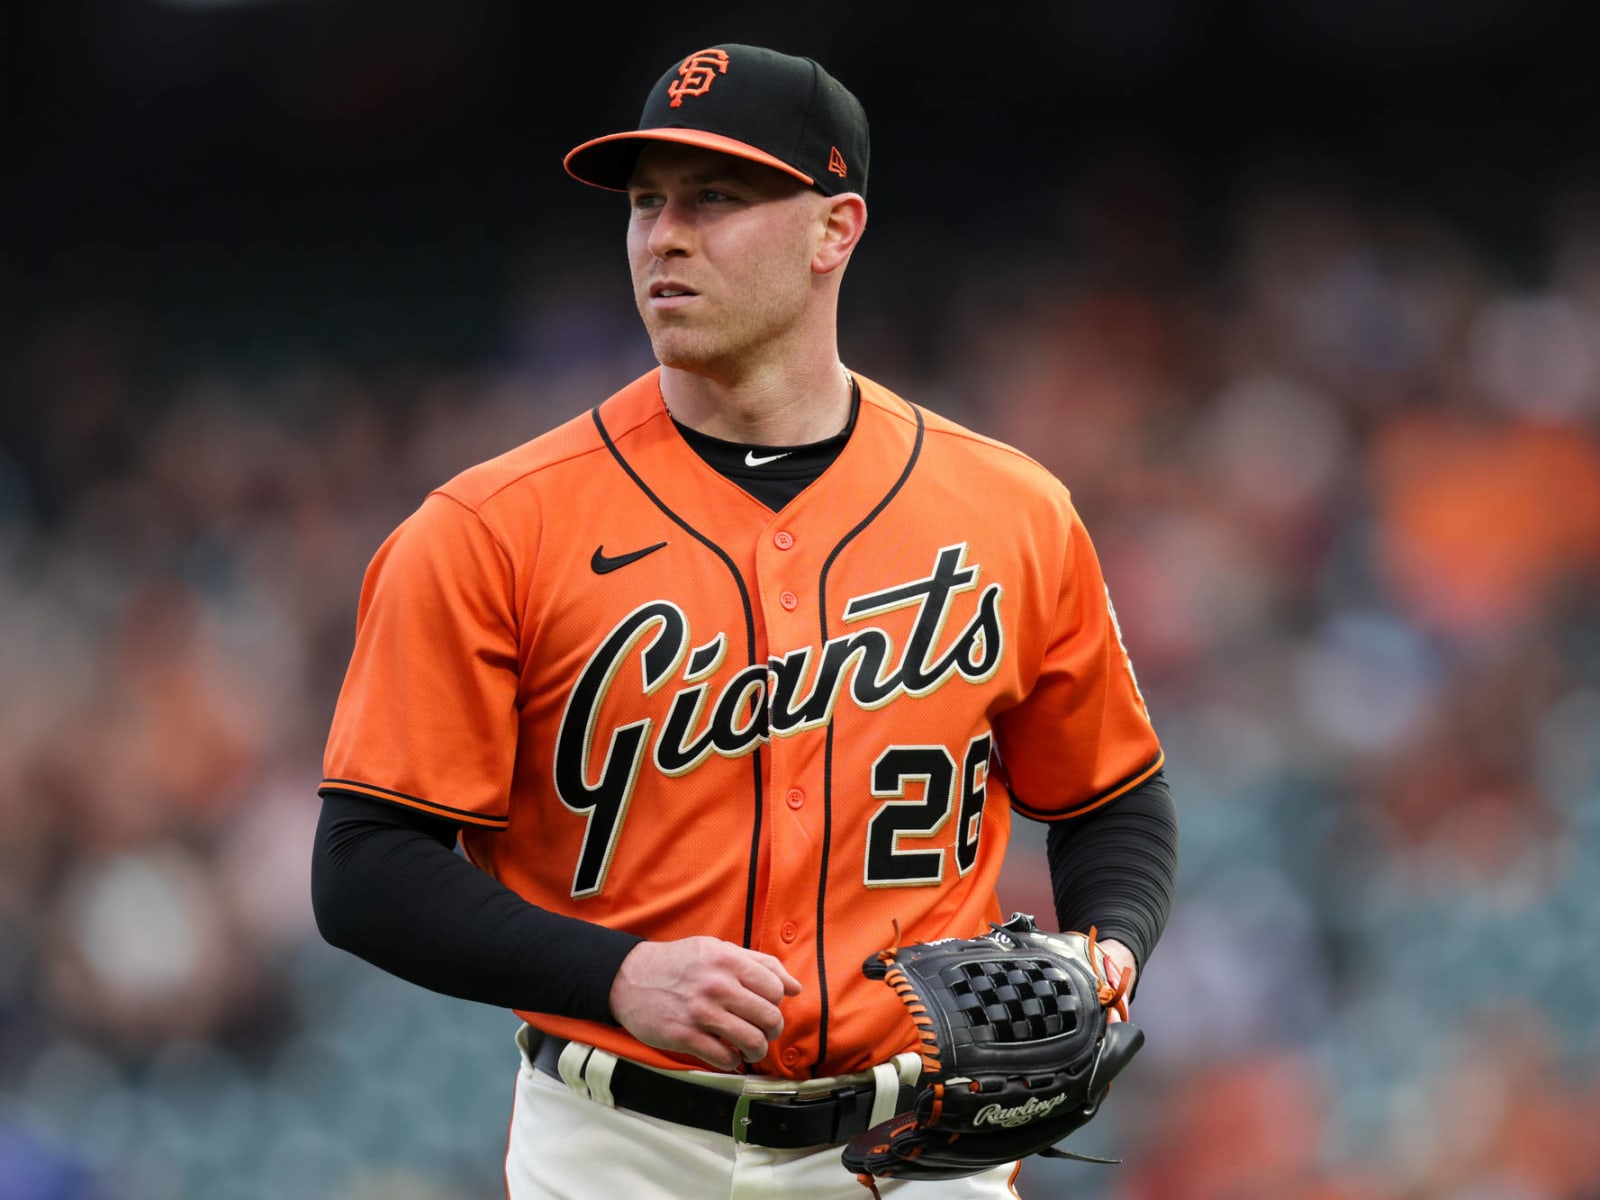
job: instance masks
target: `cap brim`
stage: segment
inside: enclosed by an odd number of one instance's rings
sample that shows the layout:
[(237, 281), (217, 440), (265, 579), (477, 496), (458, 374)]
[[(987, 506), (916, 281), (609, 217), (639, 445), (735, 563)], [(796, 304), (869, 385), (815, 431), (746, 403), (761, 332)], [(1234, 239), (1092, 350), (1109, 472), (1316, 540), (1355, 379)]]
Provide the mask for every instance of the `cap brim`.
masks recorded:
[(667, 127), (618, 133), (590, 140), (577, 146), (564, 157), (563, 164), (569, 174), (584, 183), (609, 190), (625, 191), (639, 153), (645, 142), (669, 142), (697, 147), (727, 154), (768, 166), (814, 187), (815, 179), (755, 146), (726, 136), (697, 130)]

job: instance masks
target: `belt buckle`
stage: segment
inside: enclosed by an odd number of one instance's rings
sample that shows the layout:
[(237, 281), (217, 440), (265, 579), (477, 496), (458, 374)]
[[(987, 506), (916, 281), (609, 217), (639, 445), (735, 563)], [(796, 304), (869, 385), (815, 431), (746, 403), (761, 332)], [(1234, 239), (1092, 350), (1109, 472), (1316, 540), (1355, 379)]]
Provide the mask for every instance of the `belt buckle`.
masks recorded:
[(741, 1144), (748, 1143), (751, 1119), (748, 1114), (752, 1097), (747, 1093), (741, 1092), (736, 1099), (732, 1122), (731, 1135), (734, 1141)]
[(860, 1089), (854, 1085), (843, 1085), (827, 1091), (822, 1091), (806, 1094), (797, 1092), (792, 1094), (792, 1098), (789, 1102), (795, 1105), (802, 1106), (827, 1102), (839, 1103), (847, 1101), (860, 1093)]
[(784, 1088), (758, 1091), (741, 1091), (737, 1097), (732, 1119), (731, 1136), (736, 1143), (748, 1143), (752, 1119), (749, 1114), (752, 1103), (756, 1101), (766, 1101), (782, 1104), (797, 1103), (801, 1098), (798, 1088)]

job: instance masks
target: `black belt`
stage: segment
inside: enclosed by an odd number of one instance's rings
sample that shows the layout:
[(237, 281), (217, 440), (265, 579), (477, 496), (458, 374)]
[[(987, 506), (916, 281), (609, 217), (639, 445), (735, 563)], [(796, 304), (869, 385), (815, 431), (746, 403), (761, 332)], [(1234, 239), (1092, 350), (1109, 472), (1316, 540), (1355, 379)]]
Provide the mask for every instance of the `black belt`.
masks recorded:
[[(611, 1075), (610, 1090), (617, 1106), (653, 1117), (730, 1136), (765, 1148), (788, 1149), (845, 1142), (867, 1129), (876, 1091), (873, 1080), (813, 1095), (739, 1095), (652, 1071), (618, 1058)], [(568, 1040), (544, 1036), (532, 1063), (548, 1075), (560, 1079), (559, 1060)], [(895, 1112), (909, 1111), (915, 1101), (917, 1090), (900, 1083)]]

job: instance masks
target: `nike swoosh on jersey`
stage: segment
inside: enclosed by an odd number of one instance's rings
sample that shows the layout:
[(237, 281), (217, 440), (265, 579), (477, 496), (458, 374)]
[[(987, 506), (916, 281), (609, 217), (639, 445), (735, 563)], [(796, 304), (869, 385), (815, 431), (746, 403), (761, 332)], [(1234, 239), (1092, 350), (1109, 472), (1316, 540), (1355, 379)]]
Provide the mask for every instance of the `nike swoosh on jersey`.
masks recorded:
[(784, 452), (763, 456), (759, 456), (752, 450), (747, 452), (744, 460), (746, 465), (754, 467), (762, 466), (787, 456), (790, 452)]
[(606, 574), (632, 563), (664, 547), (668, 544), (665, 540), (632, 552), (614, 556), (607, 556), (603, 550), (603, 545), (597, 547), (590, 561), (591, 569), (597, 574)]

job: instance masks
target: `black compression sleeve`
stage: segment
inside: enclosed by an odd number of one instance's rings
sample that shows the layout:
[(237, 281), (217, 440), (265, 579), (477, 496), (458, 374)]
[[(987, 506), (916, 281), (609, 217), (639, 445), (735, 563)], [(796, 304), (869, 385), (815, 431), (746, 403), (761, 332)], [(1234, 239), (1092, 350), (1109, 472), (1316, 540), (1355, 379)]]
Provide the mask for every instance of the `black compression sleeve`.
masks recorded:
[(1059, 926), (1063, 930), (1086, 931), (1093, 925), (1099, 937), (1118, 940), (1128, 946), (1142, 969), (1162, 934), (1173, 901), (1178, 858), (1177, 812), (1163, 772), (1159, 772), (1125, 795), (1081, 817), (1050, 823), (1047, 835), (1047, 856)]
[(533, 906), (455, 852), (456, 825), (405, 807), (340, 792), (325, 791), (312, 856), (312, 905), (319, 929), (326, 941), (410, 982), (444, 994), (493, 1005), (612, 1023), (608, 992), (623, 958), (642, 939)]

